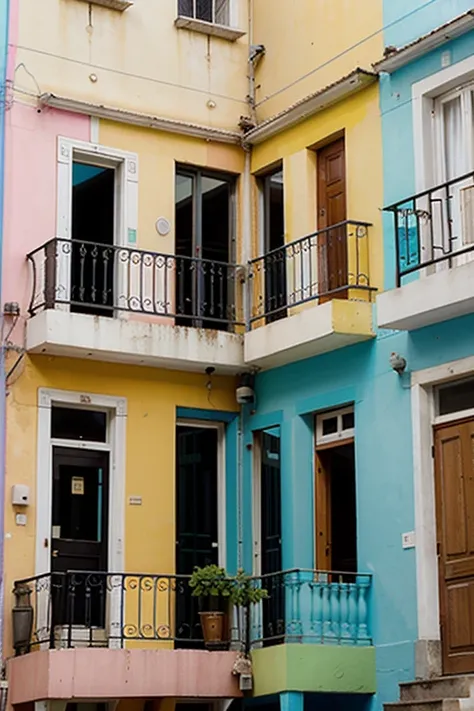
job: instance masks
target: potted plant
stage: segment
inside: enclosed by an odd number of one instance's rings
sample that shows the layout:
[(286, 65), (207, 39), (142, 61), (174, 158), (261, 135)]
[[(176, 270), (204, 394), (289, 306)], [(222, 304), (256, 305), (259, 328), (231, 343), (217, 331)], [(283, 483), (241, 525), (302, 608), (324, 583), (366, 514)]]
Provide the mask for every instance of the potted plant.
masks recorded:
[(220, 649), (227, 646), (226, 622), (228, 609), (233, 587), (233, 582), (224, 569), (216, 565), (209, 565), (202, 568), (196, 567), (190, 579), (189, 585), (192, 590), (192, 595), (199, 598), (200, 618), (205, 644), (208, 649)]
[(248, 608), (251, 604), (255, 604), (268, 597), (268, 590), (254, 586), (251, 576), (246, 575), (243, 570), (239, 570), (235, 577), (230, 577), (223, 568), (216, 565), (209, 565), (202, 568), (195, 568), (189, 582), (193, 596), (199, 597), (200, 616), (205, 644), (208, 649), (221, 649), (228, 644), (226, 622), (230, 604), (234, 605), (239, 608)]

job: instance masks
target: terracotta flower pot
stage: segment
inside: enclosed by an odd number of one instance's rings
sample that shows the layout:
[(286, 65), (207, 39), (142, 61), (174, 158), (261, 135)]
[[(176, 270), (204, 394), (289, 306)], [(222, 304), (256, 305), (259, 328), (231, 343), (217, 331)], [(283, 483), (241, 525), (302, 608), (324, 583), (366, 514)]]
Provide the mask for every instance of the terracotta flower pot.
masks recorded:
[(225, 639), (225, 624), (226, 616), (224, 612), (199, 612), (205, 645), (209, 649), (222, 649), (227, 646), (227, 642)]

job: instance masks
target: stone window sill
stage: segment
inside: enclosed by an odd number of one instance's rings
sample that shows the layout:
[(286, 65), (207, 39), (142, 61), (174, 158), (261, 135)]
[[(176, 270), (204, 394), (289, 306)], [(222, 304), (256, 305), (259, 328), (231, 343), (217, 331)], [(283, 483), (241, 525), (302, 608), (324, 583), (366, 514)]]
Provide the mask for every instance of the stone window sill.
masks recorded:
[(179, 29), (185, 29), (189, 30), (210, 36), (213, 36), (228, 40), (233, 42), (245, 35), (245, 31), (240, 30), (232, 27), (211, 23), (205, 21), (184, 16), (178, 16), (175, 22), (175, 26)]
[(98, 5), (104, 7), (121, 12), (123, 12), (134, 4), (134, 0), (81, 0), (84, 2), (90, 3), (94, 5)]

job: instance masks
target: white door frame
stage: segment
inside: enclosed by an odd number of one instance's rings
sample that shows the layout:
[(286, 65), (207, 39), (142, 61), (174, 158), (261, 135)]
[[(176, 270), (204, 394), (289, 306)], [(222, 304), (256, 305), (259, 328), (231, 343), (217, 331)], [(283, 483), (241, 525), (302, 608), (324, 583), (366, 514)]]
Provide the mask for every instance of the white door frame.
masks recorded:
[[(117, 573), (124, 573), (125, 497), (125, 460), (127, 408), (127, 399), (120, 397), (114, 397), (89, 393), (40, 388), (38, 394), (37, 461), (36, 500), (36, 548), (35, 575), (40, 576), (51, 572), (52, 493), (53, 486), (52, 465), (52, 450), (55, 445), (88, 450), (92, 449), (110, 452), (109, 472), (109, 511), (113, 513), (108, 520), (108, 572)], [(53, 440), (51, 436), (51, 409), (55, 405), (84, 409), (106, 411), (108, 415), (107, 444), (81, 441)], [(108, 613), (109, 626), (120, 624), (120, 588), (113, 585), (119, 595), (111, 595)], [(39, 627), (48, 626), (48, 608), (46, 598), (37, 611)]]
[(435, 367), (413, 372), (411, 376), (411, 396), (412, 418), (415, 522), (418, 640), (440, 640), (439, 588), (437, 546), (435, 496), (434, 459), (432, 455), (434, 441), (432, 426), (438, 422), (459, 419), (472, 411), (455, 413), (447, 417), (436, 418), (434, 391), (434, 386), (446, 382), (459, 380), (474, 373), (474, 355)]
[(217, 445), (217, 490), (218, 540), (218, 565), (224, 568), (226, 567), (226, 481), (225, 475), (226, 471), (225, 460), (225, 423), (205, 420), (180, 418), (176, 422), (176, 427), (181, 426), (186, 426), (204, 429), (216, 429), (218, 434)]
[[(115, 188), (114, 245), (121, 247), (136, 247), (138, 214), (138, 158), (137, 154), (95, 144), (58, 136), (57, 163), (57, 204), (56, 237), (60, 240), (57, 245), (56, 292), (62, 300), (67, 302), (70, 297), (71, 281), (70, 277), (71, 267), (71, 250), (67, 241), (60, 241), (72, 239), (72, 203), (73, 189), (72, 178), (73, 164), (75, 160), (100, 167), (115, 169)], [(125, 298), (129, 286), (127, 282), (127, 260), (117, 260), (119, 266), (116, 267), (117, 291)], [(61, 309), (68, 310), (70, 305), (66, 303), (58, 305)]]

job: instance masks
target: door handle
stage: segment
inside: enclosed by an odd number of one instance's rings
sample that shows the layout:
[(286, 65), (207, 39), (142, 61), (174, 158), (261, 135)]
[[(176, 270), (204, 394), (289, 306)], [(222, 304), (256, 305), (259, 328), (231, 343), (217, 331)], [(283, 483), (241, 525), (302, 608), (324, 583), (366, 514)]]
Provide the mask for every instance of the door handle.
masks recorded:
[(53, 550), (52, 553), (52, 557), (58, 557), (59, 553), (59, 551), (57, 550)]

